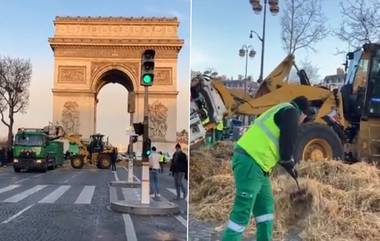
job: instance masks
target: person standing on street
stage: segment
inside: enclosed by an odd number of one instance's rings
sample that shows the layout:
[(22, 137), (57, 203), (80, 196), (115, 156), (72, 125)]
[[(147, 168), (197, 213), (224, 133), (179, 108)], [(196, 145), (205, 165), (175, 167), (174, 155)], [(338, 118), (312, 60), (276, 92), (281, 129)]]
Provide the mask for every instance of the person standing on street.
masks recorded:
[(288, 103), (282, 103), (271, 108), (260, 115), (238, 141), (233, 153), (232, 162), (232, 169), (234, 177), (236, 191), (234, 203), (229, 219), (223, 235), (223, 241), (240, 241), (243, 233), (250, 220), (251, 216), (255, 216), (257, 229), (256, 236), (258, 241), (270, 241), (272, 238), (274, 201), (270, 179), (270, 174), (275, 166), (279, 163), (295, 180), (298, 176), (294, 160), (292, 156), (297, 134), (297, 128), (305, 119), (308, 115), (312, 114), (307, 98), (303, 96), (299, 96)]
[(215, 137), (216, 141), (221, 141), (223, 139), (224, 123), (223, 118), (222, 120), (218, 122), (216, 128), (215, 133)]
[(150, 172), (150, 191), (151, 197), (152, 197), (158, 200), (160, 199), (159, 182), (160, 163), (159, 162), (160, 156), (158, 152), (156, 151), (156, 147), (154, 146), (150, 149), (152, 149), (152, 152), (149, 158)]
[(160, 156), (159, 162), (160, 166), (160, 173), (163, 173), (164, 171), (165, 157), (165, 156), (162, 152), (162, 151), (159, 152)]
[(176, 151), (173, 156), (171, 169), (173, 173), (176, 190), (177, 198), (176, 196), (175, 200), (180, 200), (180, 192), (182, 189), (183, 195), (183, 199), (185, 199), (187, 195), (187, 189), (184, 184), (183, 181), (184, 178), (187, 178), (188, 164), (187, 156), (186, 155), (182, 150), (180, 144), (175, 145)]
[(112, 173), (116, 173), (116, 164), (118, 153), (116, 146), (115, 149), (114, 147), (111, 155), (111, 167)]
[(4, 166), (5, 164), (6, 155), (5, 154), (5, 149), (1, 147), (0, 148), (0, 166)]

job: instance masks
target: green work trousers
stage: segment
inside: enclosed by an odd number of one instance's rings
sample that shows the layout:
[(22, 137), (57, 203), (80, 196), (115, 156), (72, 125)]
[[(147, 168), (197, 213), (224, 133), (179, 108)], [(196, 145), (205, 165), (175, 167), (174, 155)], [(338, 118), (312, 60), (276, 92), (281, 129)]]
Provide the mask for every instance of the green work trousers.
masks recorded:
[(236, 192), (235, 199), (228, 223), (223, 235), (223, 241), (237, 241), (241, 240), (242, 235), (249, 222), (251, 217), (255, 217), (257, 230), (257, 241), (270, 241), (272, 237), (273, 221), (274, 202), (271, 184), (269, 176), (265, 174), (258, 164), (241, 149), (237, 148), (234, 152), (232, 159), (232, 167), (236, 188)]
[(223, 134), (223, 130), (216, 130), (215, 133), (215, 137), (216, 141), (218, 141), (222, 140)]

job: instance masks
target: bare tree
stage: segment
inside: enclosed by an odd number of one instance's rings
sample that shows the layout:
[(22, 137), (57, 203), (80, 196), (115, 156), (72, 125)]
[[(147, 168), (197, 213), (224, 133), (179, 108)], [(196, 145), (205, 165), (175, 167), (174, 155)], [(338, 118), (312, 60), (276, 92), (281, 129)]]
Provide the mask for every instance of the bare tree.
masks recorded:
[[(301, 71), (302, 68), (306, 73), (311, 83), (319, 83), (321, 78), (320, 73), (319, 75), (319, 70), (318, 66), (314, 65), (313, 64), (312, 62), (307, 59), (302, 60), (298, 66), (298, 67)], [(294, 68), (293, 68), (290, 73), (289, 81), (290, 80), (292, 81), (299, 80), (296, 69)]]
[(14, 115), (19, 112), (24, 113), (28, 104), (29, 97), (29, 93), (28, 89), (30, 84), (32, 70), (30, 61), (19, 58), (4, 57), (0, 57), (0, 113), (1, 121), (4, 125), (8, 127), (8, 139), (7, 143), (9, 148), (13, 143), (13, 135)]
[(322, 15), (321, 6), (321, 0), (285, 0), (282, 19), (281, 20), (282, 36), (283, 48), (290, 54), (294, 54), (298, 50), (303, 48), (310, 49), (314, 51), (313, 44), (321, 40), (327, 36), (328, 32), (325, 26), (326, 18)]
[(342, 21), (340, 27), (335, 34), (343, 41), (347, 42), (351, 46), (355, 47), (359, 47), (365, 43), (376, 42), (380, 40), (380, 0), (346, 0), (340, 2), (341, 13), (342, 17)]

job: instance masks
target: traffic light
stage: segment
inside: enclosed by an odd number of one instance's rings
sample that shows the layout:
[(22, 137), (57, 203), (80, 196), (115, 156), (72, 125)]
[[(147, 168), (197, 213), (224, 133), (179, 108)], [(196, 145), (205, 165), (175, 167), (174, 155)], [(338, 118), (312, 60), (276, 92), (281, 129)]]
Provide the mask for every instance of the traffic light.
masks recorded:
[(130, 135), (130, 143), (136, 143), (138, 140), (138, 135)]
[(143, 135), (144, 133), (144, 124), (141, 122), (137, 123), (133, 123), (135, 133), (138, 135)]
[(149, 138), (147, 139), (143, 142), (143, 151), (142, 156), (145, 157), (149, 157), (151, 154), (151, 141)]
[(141, 70), (141, 78), (140, 85), (143, 86), (152, 86), (154, 78), (154, 62), (155, 50), (149, 49), (150, 50), (145, 50), (142, 55)]

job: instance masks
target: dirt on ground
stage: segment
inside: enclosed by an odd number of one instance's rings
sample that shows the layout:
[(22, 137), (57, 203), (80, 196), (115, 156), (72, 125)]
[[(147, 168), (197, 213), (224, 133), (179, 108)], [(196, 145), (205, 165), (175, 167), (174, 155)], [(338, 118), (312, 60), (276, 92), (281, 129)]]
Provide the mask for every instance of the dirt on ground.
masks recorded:
[[(290, 194), (297, 190), (296, 184), (288, 175), (281, 172), (276, 172), (271, 176), (275, 202), (274, 240), (284, 240), (289, 233), (295, 233), (305, 241), (325, 241), (329, 240), (342, 241), (372, 241), (380, 240), (380, 170), (373, 165), (363, 162), (352, 164), (346, 164), (340, 161), (330, 160), (315, 162), (301, 162), (298, 166), (300, 187), (306, 190), (306, 195), (301, 201), (291, 199)], [(191, 152), (190, 173), (190, 210), (195, 217), (206, 221), (219, 222), (222, 228), (227, 219), (234, 199), (234, 181), (231, 175), (230, 160), (234, 145), (230, 142), (220, 142), (210, 149), (199, 149)], [(251, 235), (255, 230), (255, 224), (251, 223), (245, 235)]]

